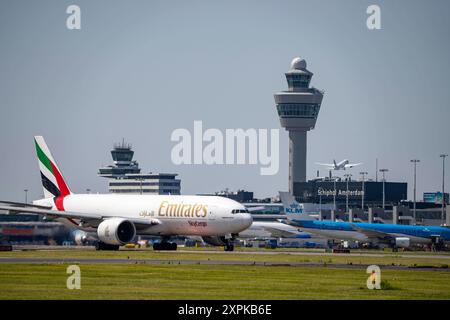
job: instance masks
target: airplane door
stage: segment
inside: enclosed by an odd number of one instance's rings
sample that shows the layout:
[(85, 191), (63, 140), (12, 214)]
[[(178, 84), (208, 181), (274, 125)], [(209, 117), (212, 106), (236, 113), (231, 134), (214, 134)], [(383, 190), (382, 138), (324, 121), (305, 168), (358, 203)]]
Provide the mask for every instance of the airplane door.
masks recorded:
[(208, 218), (211, 220), (216, 220), (217, 218), (218, 207), (214, 205), (210, 205), (212, 206), (208, 206)]

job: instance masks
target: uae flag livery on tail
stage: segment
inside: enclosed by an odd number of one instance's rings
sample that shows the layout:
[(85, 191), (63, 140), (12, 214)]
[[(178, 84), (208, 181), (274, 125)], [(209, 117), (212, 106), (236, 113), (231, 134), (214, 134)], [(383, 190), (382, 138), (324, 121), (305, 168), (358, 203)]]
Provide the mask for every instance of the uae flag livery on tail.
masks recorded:
[(42, 181), (44, 193), (45, 198), (54, 198), (55, 204), (58, 210), (64, 210), (63, 203), (63, 198), (71, 193), (53, 157), (42, 136), (35, 136), (35, 144)]

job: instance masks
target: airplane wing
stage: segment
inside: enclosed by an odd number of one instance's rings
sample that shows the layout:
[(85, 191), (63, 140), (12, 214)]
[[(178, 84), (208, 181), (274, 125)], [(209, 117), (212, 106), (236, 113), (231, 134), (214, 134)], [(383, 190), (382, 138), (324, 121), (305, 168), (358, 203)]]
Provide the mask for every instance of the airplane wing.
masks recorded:
[(348, 163), (350, 164), (346, 164), (345, 167), (346, 168), (350, 168), (363, 164), (361, 163), (352, 163), (354, 164)]
[(288, 238), (295, 237), (296, 235), (296, 233), (284, 230), (271, 227), (264, 227), (262, 228), (271, 233), (271, 237), (278, 238)]
[(334, 168), (334, 164), (320, 163), (316, 162), (315, 164), (323, 166), (328, 166), (326, 167)]
[(302, 225), (301, 220), (293, 219), (289, 219), (285, 220), (281, 220), (280, 222), (285, 224), (293, 226), (302, 230), (303, 226)]
[(53, 208), (51, 206), (47, 206), (37, 205), (25, 203), (18, 202), (6, 201), (0, 201), (0, 204), (4, 204), (13, 206), (18, 207), (28, 207), (44, 209), (49, 209)]
[(263, 210), (266, 208), (263, 206), (245, 206), (248, 211), (251, 212), (256, 211)]
[(276, 214), (251, 214), (253, 220), (258, 221), (256, 220), (271, 219), (275, 219), (279, 221), (282, 220), (287, 219), (287, 217), (286, 215)]
[[(62, 218), (77, 219), (88, 222), (94, 222), (97, 224), (104, 220), (108, 218), (112, 218), (112, 216), (108, 216), (106, 217), (96, 213), (84, 213), (65, 211), (50, 210), (49, 207), (35, 205), (31, 205), (13, 202), (0, 201), (0, 210), (6, 211), (10, 214), (30, 213), (53, 217), (58, 218)], [(162, 223), (157, 219), (130, 218), (117, 216), (117, 217), (126, 219), (134, 223), (137, 229), (141, 229)]]
[(396, 241), (395, 240), (390, 234), (383, 232), (365, 228), (363, 228), (354, 224), (350, 224), (354, 230), (359, 232), (365, 235), (370, 239), (368, 240), (373, 240), (381, 242), (392, 242), (392, 240)]

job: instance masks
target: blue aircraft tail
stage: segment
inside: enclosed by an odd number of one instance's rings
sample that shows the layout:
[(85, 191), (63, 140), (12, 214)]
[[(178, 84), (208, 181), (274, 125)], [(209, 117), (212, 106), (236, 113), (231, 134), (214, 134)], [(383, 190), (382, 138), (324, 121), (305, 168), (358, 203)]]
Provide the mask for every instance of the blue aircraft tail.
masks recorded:
[(279, 191), (280, 199), (283, 205), (284, 211), (286, 215), (289, 220), (293, 219), (297, 219), (301, 218), (303, 220), (315, 220), (316, 218), (310, 215), (309, 216), (310, 211), (305, 204), (298, 203), (295, 199), (293, 195), (288, 192), (283, 192)]

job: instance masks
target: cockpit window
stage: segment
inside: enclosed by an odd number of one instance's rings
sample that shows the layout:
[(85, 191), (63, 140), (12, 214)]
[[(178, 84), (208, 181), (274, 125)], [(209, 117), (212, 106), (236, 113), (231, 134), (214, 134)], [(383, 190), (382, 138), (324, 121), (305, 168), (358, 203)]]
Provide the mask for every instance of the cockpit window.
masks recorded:
[(231, 213), (233, 214), (242, 213), (248, 213), (250, 212), (246, 209), (233, 209)]

